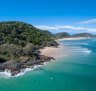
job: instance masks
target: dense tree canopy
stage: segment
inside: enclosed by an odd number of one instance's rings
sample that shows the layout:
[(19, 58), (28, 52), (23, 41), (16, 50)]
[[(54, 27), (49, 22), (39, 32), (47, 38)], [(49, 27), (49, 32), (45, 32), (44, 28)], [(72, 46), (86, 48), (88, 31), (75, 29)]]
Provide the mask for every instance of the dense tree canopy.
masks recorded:
[(43, 31), (32, 26), (32, 25), (21, 22), (1, 22), (0, 25), (0, 44), (9, 43), (9, 44), (13, 43), (13, 44), (25, 46), (26, 44), (26, 43), (30, 42), (28, 43), (33, 43), (35, 45), (43, 45), (41, 44), (45, 41), (48, 41), (52, 40), (52, 34), (51, 33), (47, 31)]
[(58, 44), (54, 41), (54, 37), (53, 34), (52, 34), (48, 31), (41, 30), (36, 28), (33, 26), (29, 24), (27, 24), (23, 22), (20, 22), (12, 21), (10, 22), (1, 22), (0, 25), (0, 58), (5, 58), (6, 60), (17, 59), (15, 58), (20, 58), (20, 56), (26, 56), (31, 57), (39, 55), (38, 47), (39, 49), (39, 47), (50, 46), (55, 46)]

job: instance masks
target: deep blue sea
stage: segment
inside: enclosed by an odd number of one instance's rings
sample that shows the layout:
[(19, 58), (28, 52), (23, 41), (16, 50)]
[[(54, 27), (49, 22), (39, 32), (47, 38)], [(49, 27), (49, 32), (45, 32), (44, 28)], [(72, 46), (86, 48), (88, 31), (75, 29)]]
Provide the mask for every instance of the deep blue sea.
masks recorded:
[[(91, 39), (73, 40), (66, 40), (60, 41), (62, 45), (63, 46), (67, 46), (68, 50), (70, 50), (71, 54), (67, 56), (58, 60), (53, 61), (42, 67), (40, 70), (36, 70), (28, 72), (22, 76), (16, 77), (12, 77), (8, 78), (1, 76), (0, 79), (0, 91), (96, 91), (96, 39), (94, 38), (95, 39)], [(63, 49), (62, 51), (64, 51)]]

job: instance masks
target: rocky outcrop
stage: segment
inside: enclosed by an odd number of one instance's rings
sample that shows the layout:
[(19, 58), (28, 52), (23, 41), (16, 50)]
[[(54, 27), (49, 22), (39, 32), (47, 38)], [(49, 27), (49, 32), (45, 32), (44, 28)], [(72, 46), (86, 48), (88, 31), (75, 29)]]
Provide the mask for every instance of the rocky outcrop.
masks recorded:
[(6, 69), (11, 71), (11, 75), (13, 76), (21, 72), (22, 68), (23, 69), (29, 68), (35, 65), (40, 65), (44, 63), (45, 62), (49, 62), (50, 60), (54, 60), (54, 58), (53, 57), (49, 57), (42, 55), (41, 54), (38, 58), (40, 59), (36, 60), (38, 59), (34, 59), (30, 58), (26, 59), (23, 60), (23, 59), (19, 61), (14, 61), (10, 60), (12, 61), (8, 61), (1, 63), (0, 64), (0, 71), (2, 72), (6, 70)]

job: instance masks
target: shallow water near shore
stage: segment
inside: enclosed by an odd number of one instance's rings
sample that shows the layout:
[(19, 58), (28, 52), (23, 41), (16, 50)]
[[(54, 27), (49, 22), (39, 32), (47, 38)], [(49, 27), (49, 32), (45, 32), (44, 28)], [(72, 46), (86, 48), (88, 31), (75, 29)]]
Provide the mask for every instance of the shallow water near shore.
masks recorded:
[[(85, 39), (81, 40), (67, 40), (61, 41), (62, 45), (62, 46), (66, 46), (69, 47), (71, 54), (63, 58), (51, 62), (42, 67), (41, 69), (37, 70), (30, 71), (23, 75), (23, 76), (7, 78), (5, 77), (0, 77), (0, 91), (96, 91), (96, 39)], [(64, 51), (63, 49), (62, 51)]]

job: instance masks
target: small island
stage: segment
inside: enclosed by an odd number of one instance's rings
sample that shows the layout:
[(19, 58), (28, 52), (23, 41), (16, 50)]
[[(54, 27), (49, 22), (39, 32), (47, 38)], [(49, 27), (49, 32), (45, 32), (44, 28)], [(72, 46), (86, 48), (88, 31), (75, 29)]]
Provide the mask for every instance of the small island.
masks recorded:
[(52, 47), (50, 46), (57, 47), (59, 44), (53, 39), (55, 39), (54, 35), (48, 31), (42, 30), (36, 28), (30, 24), (29, 24), (22, 22), (14, 21), (11, 21), (7, 22), (0, 22), (0, 72), (4, 72), (6, 70), (10, 71), (12, 76), (14, 76), (19, 73), (20, 73), (22, 69), (24, 69), (32, 67), (35, 65), (41, 64), (45, 62), (47, 62), (51, 60), (55, 60), (54, 59), (53, 57), (48, 57), (40, 54), (40, 49), (44, 48), (45, 47)]

